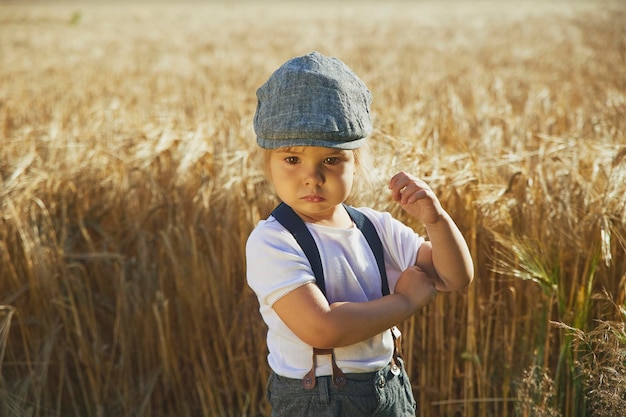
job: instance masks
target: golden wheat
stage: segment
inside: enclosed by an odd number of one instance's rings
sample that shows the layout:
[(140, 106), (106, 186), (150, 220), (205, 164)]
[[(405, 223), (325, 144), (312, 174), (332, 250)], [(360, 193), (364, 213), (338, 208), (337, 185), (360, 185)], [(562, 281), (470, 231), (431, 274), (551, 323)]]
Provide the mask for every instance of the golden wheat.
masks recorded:
[(599, 376), (579, 340), (607, 333), (598, 323), (624, 323), (626, 316), (626, 41), (623, 34), (626, 9), (621, 2), (410, 2), (274, 3), (240, 1), (172, 3), (0, 3), (0, 415), (23, 416), (246, 416), (269, 415), (263, 396), (267, 374), (265, 336), (254, 296), (245, 284), (244, 244), (250, 230), (277, 203), (266, 184), (252, 129), (256, 89), (284, 60), (315, 50), (341, 58), (362, 77), (374, 94), (373, 187), (354, 201), (391, 212), (420, 231), (424, 230), (392, 204), (384, 191), (387, 179), (398, 169), (414, 172), (429, 182), (466, 236), (476, 263), (477, 281), (461, 293), (442, 296), (403, 326), (406, 357), (422, 416), (509, 416), (538, 407), (567, 417), (584, 416), (588, 407), (608, 400), (600, 394), (588, 398), (586, 384)]

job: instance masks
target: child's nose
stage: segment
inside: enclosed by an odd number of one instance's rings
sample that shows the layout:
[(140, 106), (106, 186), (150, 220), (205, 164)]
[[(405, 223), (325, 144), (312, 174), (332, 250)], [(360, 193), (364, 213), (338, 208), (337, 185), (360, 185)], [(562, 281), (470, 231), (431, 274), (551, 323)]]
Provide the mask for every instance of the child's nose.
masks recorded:
[(318, 185), (324, 182), (324, 176), (321, 168), (317, 166), (311, 166), (306, 169), (304, 179), (305, 177), (305, 184), (309, 185), (314, 184)]

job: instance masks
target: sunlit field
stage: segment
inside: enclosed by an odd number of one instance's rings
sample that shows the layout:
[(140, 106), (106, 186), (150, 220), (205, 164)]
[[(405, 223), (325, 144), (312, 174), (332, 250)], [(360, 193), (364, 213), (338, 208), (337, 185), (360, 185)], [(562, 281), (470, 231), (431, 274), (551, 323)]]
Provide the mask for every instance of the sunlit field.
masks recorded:
[(403, 169), (427, 180), (458, 224), (470, 245), (477, 273), (473, 284), (459, 293), (444, 294), (402, 325), (405, 353), (421, 417), (624, 416), (626, 412), (626, 3), (615, 1), (448, 1), (330, 2), (96, 2), (0, 2), (0, 416), (68, 417), (270, 416), (264, 395), (267, 376), (265, 330), (254, 295), (245, 283), (244, 245), (250, 230), (278, 204), (265, 180), (252, 126), (257, 88), (286, 60), (315, 50), (342, 59), (366, 82), (373, 95), (373, 188), (360, 188), (350, 202), (391, 212), (423, 233), (423, 227), (403, 214), (391, 200), (386, 185), (392, 174)]

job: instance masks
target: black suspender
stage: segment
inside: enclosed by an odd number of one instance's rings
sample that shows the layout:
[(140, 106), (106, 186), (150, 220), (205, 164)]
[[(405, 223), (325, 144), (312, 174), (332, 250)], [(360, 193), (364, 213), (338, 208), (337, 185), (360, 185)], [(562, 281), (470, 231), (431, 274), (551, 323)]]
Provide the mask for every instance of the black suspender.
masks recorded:
[[(313, 238), (305, 224), (299, 216), (295, 213), (291, 207), (281, 202), (274, 210), (271, 214), (275, 218), (292, 234), (304, 252), (311, 265), (318, 286), (324, 295), (326, 295), (326, 289), (322, 264), (318, 248)], [(356, 209), (348, 205), (344, 205), (348, 213), (356, 225), (363, 234), (367, 241), (375, 257), (382, 281), (381, 288), (383, 296), (389, 295), (389, 287), (385, 267), (383, 246), (379, 236), (372, 222), (362, 213)]]
[(325, 283), (322, 264), (318, 248), (312, 236), (302, 219), (294, 212), (292, 208), (284, 203), (280, 203), (271, 214), (280, 223), (292, 234), (304, 252), (310, 264), (314, 275), (316, 279), (316, 283), (324, 295), (326, 295)]
[(384, 259), (384, 251), (382, 243), (378, 234), (372, 222), (363, 213), (352, 207), (344, 205), (350, 216), (356, 225), (364, 235), (375, 257), (381, 277), (381, 285), (382, 295), (385, 296), (390, 294)]

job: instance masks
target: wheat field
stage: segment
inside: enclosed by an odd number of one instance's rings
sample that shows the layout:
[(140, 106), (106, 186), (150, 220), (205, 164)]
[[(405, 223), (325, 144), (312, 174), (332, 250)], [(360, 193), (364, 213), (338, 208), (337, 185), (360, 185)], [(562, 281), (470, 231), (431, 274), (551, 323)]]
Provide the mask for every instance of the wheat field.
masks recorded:
[(354, 202), (389, 211), (423, 233), (423, 228), (396, 208), (384, 188), (390, 176), (400, 168), (420, 176), (430, 184), (458, 224), (470, 245), (477, 273), (473, 285), (456, 294), (443, 294), (402, 326), (405, 354), (421, 417), (626, 416), (626, 4), (618, 1), (397, 1), (381, 2), (229, 1), (145, 2), (0, 2), (0, 416), (52, 417), (269, 416), (264, 394), (267, 374), (265, 331), (254, 295), (245, 283), (244, 245), (249, 232), (277, 203), (265, 181), (252, 127), (257, 88), (285, 60), (314, 50), (343, 59), (372, 90), (374, 186), (354, 197)]

